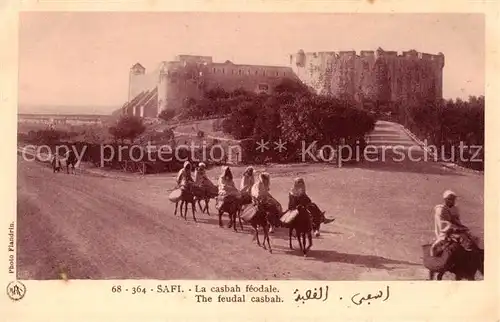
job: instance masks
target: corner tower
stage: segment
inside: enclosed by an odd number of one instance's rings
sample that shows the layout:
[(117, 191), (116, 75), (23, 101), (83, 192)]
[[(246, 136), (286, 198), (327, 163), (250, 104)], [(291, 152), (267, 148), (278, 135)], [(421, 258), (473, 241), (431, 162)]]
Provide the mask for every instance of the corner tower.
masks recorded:
[(130, 68), (129, 75), (129, 82), (128, 101), (130, 101), (135, 97), (143, 90), (142, 86), (145, 75), (146, 70), (140, 63), (136, 63)]

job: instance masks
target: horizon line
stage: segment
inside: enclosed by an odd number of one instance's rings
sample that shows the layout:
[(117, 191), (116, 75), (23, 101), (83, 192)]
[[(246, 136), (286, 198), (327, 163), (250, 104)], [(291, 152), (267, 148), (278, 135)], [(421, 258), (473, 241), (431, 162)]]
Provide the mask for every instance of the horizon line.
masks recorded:
[[(27, 107), (34, 108), (40, 108), (38, 109), (47, 108), (56, 108), (60, 107), (62, 108), (66, 107), (79, 108), (89, 107), (96, 108), (113, 108), (117, 109), (122, 107), (122, 105), (128, 102), (126, 99), (120, 103), (104, 105), (95, 104), (74, 105), (69, 103), (63, 104), (65, 103), (49, 104), (39, 104), (41, 105), (33, 104), (18, 104), (18, 110), (17, 114), (38, 114), (34, 111), (27, 112), (25, 111), (21, 111), (22, 109)], [(444, 100), (458, 100), (456, 99), (466, 100), (470, 97), (485, 97), (485, 93), (481, 94), (468, 94), (467, 96), (447, 97), (441, 98)], [(39, 113), (42, 114), (51, 114), (49, 113)], [(81, 114), (80, 112), (76, 114)]]

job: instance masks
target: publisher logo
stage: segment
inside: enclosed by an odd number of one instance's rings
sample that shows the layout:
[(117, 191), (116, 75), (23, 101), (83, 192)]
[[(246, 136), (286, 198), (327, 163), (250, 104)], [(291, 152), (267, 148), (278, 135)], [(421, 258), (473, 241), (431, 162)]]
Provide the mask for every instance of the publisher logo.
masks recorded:
[(18, 281), (13, 281), (8, 284), (7, 289), (7, 294), (11, 300), (15, 301), (19, 301), (20, 300), (25, 296), (26, 290), (26, 286), (22, 283)]

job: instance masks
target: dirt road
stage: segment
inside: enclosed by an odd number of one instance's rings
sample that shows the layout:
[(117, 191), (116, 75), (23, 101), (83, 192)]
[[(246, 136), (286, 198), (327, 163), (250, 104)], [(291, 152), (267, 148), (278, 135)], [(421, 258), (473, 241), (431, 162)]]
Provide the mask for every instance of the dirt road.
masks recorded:
[[(469, 200), (468, 213), (482, 210), (482, 192), (473, 189), (482, 186), (482, 177), (379, 171), (368, 169), (332, 169), (324, 166), (308, 173), (303, 168), (275, 169), (272, 184), (272, 192), (283, 204), (293, 176), (303, 175), (310, 184), (309, 192), (327, 211), (327, 215), (336, 217), (338, 221), (323, 227), (321, 236), (314, 239), (313, 249), (305, 259), (298, 250), (292, 251), (288, 248), (288, 232), (282, 229), (271, 236), (273, 254), (255, 245), (248, 225), (243, 232), (236, 233), (226, 228), (219, 228), (212, 204), (212, 217), (197, 211), (198, 223), (193, 222), (190, 213), (187, 221), (173, 215), (173, 206), (167, 199), (168, 190), (173, 186), (173, 175), (112, 178), (86, 174), (68, 175), (64, 173), (54, 174), (46, 165), (18, 160), (18, 274), (20, 279), (57, 279), (60, 271), (67, 271), (70, 279), (296, 279), (365, 280), (426, 279), (426, 272), (420, 264), (420, 244), (432, 238), (431, 208), (439, 201), (443, 188), (448, 188), (451, 179), (455, 185), (467, 185), (470, 190), (460, 192)], [(482, 234), (482, 212), (475, 217), (465, 216), (464, 221)], [(410, 185), (401, 185), (401, 178), (409, 179)], [(210, 171), (212, 177), (217, 175), (218, 169)], [(374, 185), (384, 183), (375, 192)], [(411, 198), (397, 199), (400, 194)], [(236, 169), (238, 177), (242, 169)], [(430, 190), (424, 183), (434, 187)]]

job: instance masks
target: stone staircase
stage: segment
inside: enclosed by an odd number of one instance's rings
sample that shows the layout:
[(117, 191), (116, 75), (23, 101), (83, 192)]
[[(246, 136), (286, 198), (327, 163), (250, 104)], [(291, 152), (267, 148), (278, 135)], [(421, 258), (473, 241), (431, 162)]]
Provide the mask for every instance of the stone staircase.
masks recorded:
[[(456, 164), (442, 159), (441, 152), (434, 149), (428, 146), (403, 126), (397, 123), (380, 120), (376, 122), (374, 130), (366, 136), (367, 145), (372, 147), (371, 151), (377, 150), (378, 154), (378, 159), (365, 163), (365, 167), (376, 169), (382, 169), (394, 171), (399, 171), (443, 174), (452, 171), (457, 171), (473, 173), (482, 173), (482, 171), (478, 171), (460, 166)], [(376, 159), (377, 153), (370, 152), (370, 158)]]
[(413, 164), (417, 158), (417, 162), (422, 161), (433, 161), (433, 155), (427, 151), (425, 146), (403, 126), (397, 123), (386, 121), (377, 121), (374, 130), (366, 136), (368, 146), (371, 146), (371, 150), (377, 150), (380, 155), (384, 154), (385, 158), (383, 161), (391, 163), (391, 161), (405, 159), (401, 161), (396, 161), (406, 163), (409, 159)]
[(155, 118), (157, 117), (158, 108), (157, 104), (158, 96), (157, 86), (154, 89), (148, 90), (143, 91), (136, 96), (131, 100), (123, 105), (119, 110), (114, 112), (114, 114), (119, 115), (132, 115), (144, 117)]
[(382, 148), (384, 147), (388, 147), (392, 148), (397, 147), (401, 147), (405, 149), (411, 148), (417, 150), (423, 150), (419, 143), (415, 141), (405, 129), (402, 125), (396, 123), (385, 121), (377, 121), (374, 129), (371, 133), (367, 135), (367, 143), (374, 146)]

